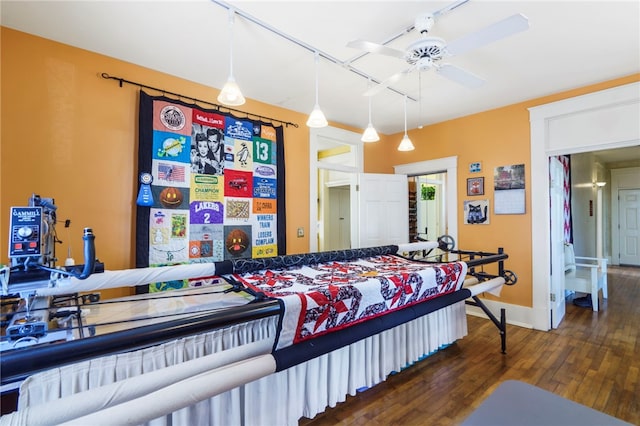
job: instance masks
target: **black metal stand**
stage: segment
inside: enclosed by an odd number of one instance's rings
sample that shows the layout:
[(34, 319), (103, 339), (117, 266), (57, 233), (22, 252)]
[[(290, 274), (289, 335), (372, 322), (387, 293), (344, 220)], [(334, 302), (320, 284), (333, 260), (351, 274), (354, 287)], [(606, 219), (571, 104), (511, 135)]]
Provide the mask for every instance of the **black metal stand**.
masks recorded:
[(505, 309), (503, 308), (500, 309), (500, 321), (495, 316), (482, 301), (481, 299), (476, 296), (472, 296), (473, 301), (466, 300), (465, 303), (469, 305), (480, 307), (498, 329), (500, 334), (501, 340), (501, 352), (506, 355), (506, 318)]

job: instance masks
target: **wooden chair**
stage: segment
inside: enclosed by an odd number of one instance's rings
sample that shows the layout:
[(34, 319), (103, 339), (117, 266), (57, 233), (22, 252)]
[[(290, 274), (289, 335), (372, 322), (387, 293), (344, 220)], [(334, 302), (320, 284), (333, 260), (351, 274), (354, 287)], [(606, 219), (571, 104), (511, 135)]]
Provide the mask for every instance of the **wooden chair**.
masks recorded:
[[(599, 290), (602, 290), (603, 299), (608, 299), (607, 284), (607, 259), (590, 257), (575, 256), (573, 244), (565, 243), (564, 249), (565, 271), (565, 289), (590, 294), (591, 296), (593, 311), (598, 311), (599, 301)], [(576, 263), (576, 261), (582, 262), (584, 263)]]

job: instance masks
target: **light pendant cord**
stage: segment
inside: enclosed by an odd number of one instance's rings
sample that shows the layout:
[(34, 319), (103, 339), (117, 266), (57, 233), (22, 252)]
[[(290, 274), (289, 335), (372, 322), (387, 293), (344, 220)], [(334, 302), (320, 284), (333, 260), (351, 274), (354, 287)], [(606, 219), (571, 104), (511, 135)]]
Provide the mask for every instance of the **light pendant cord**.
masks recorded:
[[(372, 112), (371, 114), (372, 106), (372, 96), (369, 96), (369, 124), (373, 123), (372, 122)], [(371, 80), (369, 80), (369, 86), (371, 86)]]
[(318, 53), (316, 50), (314, 59), (315, 63), (315, 88), (316, 106), (319, 106), (319, 87), (318, 89), (319, 83), (319, 51)]
[(327, 127), (328, 123), (326, 119), (319, 106), (319, 58), (320, 54), (316, 50), (314, 60), (315, 58), (315, 105), (306, 124), (310, 127), (315, 128)]
[(229, 20), (230, 44), (229, 48), (230, 56), (230, 69), (229, 71), (230, 79), (234, 80), (233, 67), (233, 49), (234, 31), (233, 31), (235, 16), (235, 11), (231, 8), (229, 8)]
[(422, 86), (421, 77), (422, 73), (418, 73), (419, 85), (419, 91), (418, 95), (419, 103), (419, 113), (418, 128), (422, 128), (423, 127), (422, 122)]
[(404, 120), (405, 136), (407, 136), (407, 97), (405, 94), (404, 99)]

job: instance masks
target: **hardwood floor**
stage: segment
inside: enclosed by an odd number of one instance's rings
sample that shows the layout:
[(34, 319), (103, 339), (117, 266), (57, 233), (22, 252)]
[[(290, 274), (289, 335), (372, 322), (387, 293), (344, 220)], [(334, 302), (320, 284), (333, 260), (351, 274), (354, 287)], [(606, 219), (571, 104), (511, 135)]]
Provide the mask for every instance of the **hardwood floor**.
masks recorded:
[(640, 425), (640, 268), (622, 267), (610, 267), (608, 278), (609, 296), (598, 312), (568, 304), (566, 317), (558, 329), (544, 332), (513, 326), (507, 327), (507, 354), (501, 354), (497, 329), (489, 320), (468, 316), (469, 335), (445, 349), (388, 378), (388, 380), (318, 415), (313, 419), (301, 419), (300, 426), (349, 425), (458, 425), (502, 382), (509, 379), (523, 381), (631, 423)]

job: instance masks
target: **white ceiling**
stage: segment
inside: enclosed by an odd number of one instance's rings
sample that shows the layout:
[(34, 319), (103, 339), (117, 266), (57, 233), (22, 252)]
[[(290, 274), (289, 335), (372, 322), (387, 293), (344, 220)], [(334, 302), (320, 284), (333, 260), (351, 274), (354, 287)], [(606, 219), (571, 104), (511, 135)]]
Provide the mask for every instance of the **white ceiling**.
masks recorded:
[[(234, 75), (246, 97), (307, 114), (314, 105), (315, 87), (314, 55), (308, 46), (345, 63), (360, 55), (360, 51), (345, 46), (347, 42), (359, 38), (380, 43), (412, 26), (416, 16), (452, 5), (455, 1), (236, 1), (222, 4), (216, 1), (22, 1), (2, 0), (1, 21), (2, 25), (150, 68), (188, 80), (220, 88), (229, 75), (229, 33), (227, 4), (300, 42), (304, 48), (236, 14), (234, 29)], [(437, 20), (431, 34), (449, 42), (517, 13), (522, 13), (530, 20), (528, 30), (447, 60), (485, 79), (487, 84), (477, 89), (469, 89), (447, 80), (432, 70), (412, 73), (391, 87), (417, 100), (408, 102), (408, 128), (414, 128), (640, 72), (640, 1), (493, 1), (471, 0)], [(329, 120), (361, 128), (366, 126), (368, 119), (368, 98), (362, 95), (368, 86), (367, 79), (325, 59), (320, 59), (320, 105)], [(403, 96), (390, 89), (373, 97), (373, 124), (383, 134), (399, 133), (404, 127)], [(370, 53), (350, 65), (379, 81), (409, 67), (403, 60)], [(420, 36), (413, 30), (388, 45), (402, 50)], [(136, 75), (120, 75), (126, 79), (137, 81)], [(419, 90), (418, 74), (421, 78), (422, 94)]]

